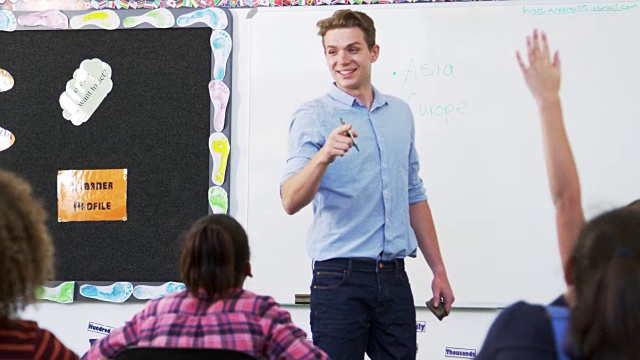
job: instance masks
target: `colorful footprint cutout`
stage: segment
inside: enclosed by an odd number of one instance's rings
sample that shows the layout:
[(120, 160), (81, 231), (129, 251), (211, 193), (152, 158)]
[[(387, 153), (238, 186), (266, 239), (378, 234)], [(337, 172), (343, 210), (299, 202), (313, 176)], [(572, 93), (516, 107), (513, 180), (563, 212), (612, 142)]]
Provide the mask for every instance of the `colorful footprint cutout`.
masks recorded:
[(214, 186), (209, 189), (208, 194), (208, 200), (213, 214), (227, 214), (229, 201), (228, 198), (228, 194), (224, 188), (218, 186)]
[(143, 23), (148, 23), (157, 28), (170, 28), (174, 26), (175, 22), (174, 16), (171, 11), (165, 8), (158, 8), (150, 11), (142, 15), (138, 16), (133, 16), (125, 18), (123, 22), (124, 27), (129, 28), (137, 26)]
[(133, 296), (138, 299), (144, 300), (149, 299), (156, 299), (161, 298), (170, 294), (186, 290), (186, 286), (184, 284), (176, 282), (168, 282), (164, 284), (159, 286), (143, 285), (139, 285), (134, 288), (133, 292)]
[(17, 23), (15, 15), (10, 11), (0, 10), (0, 31), (12, 32), (12, 31), (16, 30), (17, 26)]
[(55, 287), (50, 287), (42, 286), (36, 289), (35, 295), (36, 299), (45, 300), (61, 303), (72, 303), (74, 299), (75, 282), (70, 281), (68, 282), (64, 282)]
[(98, 286), (87, 284), (81, 286), (79, 290), (80, 294), (85, 297), (108, 302), (121, 303), (127, 300), (133, 294), (133, 285), (128, 282), (117, 282), (107, 286)]
[(69, 19), (65, 14), (58, 10), (52, 9), (42, 11), (21, 16), (18, 19), (18, 24), (24, 26), (30, 27), (41, 26), (58, 29), (68, 29), (69, 25)]
[(214, 56), (215, 65), (214, 66), (214, 80), (223, 80), (225, 76), (226, 70), (226, 64), (232, 48), (232, 40), (229, 34), (224, 30), (214, 30), (211, 36), (210, 41)]
[(208, 86), (209, 90), (210, 98), (214, 107), (214, 127), (215, 131), (222, 131), (225, 126), (225, 120), (226, 110), (230, 94), (230, 90), (224, 82), (220, 80), (212, 80)]
[(226, 172), (227, 162), (230, 150), (230, 144), (228, 138), (223, 133), (215, 132), (210, 135), (209, 142), (209, 148), (213, 161), (212, 182), (216, 185), (222, 185), (224, 181)]
[(211, 7), (199, 10), (180, 16), (177, 20), (177, 24), (181, 27), (189, 26), (195, 23), (201, 22), (204, 23), (213, 29), (226, 29), (228, 25), (228, 19), (226, 15), (222, 9)]
[(109, 10), (100, 10), (89, 13), (75, 16), (71, 18), (70, 25), (72, 29), (78, 29), (88, 25), (94, 25), (107, 30), (113, 30), (117, 28), (120, 24), (120, 19), (116, 12)]
[(0, 152), (6, 150), (13, 145), (15, 141), (15, 137), (12, 132), (1, 127), (0, 128)]
[(14, 85), (14, 79), (11, 74), (7, 71), (3, 69), (0, 68), (0, 92), (4, 92), (10, 90)]

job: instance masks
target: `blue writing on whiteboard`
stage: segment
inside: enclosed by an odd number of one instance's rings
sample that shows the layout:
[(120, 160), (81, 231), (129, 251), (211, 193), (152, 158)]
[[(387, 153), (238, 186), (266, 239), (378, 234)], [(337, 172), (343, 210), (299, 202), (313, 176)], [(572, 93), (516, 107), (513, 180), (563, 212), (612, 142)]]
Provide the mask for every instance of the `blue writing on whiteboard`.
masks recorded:
[(522, 13), (528, 15), (541, 15), (564, 14), (595, 12), (626, 11), (638, 9), (638, 5), (630, 3), (611, 3), (607, 4), (578, 4), (555, 6), (522, 6)]

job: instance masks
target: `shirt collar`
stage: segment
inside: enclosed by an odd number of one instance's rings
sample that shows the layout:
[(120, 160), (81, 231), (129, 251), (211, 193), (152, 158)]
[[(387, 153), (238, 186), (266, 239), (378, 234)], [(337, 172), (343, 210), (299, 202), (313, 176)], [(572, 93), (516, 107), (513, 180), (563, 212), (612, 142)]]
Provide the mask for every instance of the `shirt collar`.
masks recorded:
[[(335, 100), (344, 104), (351, 107), (359, 106), (360, 107), (364, 107), (356, 98), (348, 94), (342, 90), (337, 87), (335, 83), (333, 83), (329, 91), (329, 95)], [(372, 86), (374, 97), (372, 105), (370, 111), (387, 104), (387, 100), (384, 95), (379, 92), (374, 86)]]

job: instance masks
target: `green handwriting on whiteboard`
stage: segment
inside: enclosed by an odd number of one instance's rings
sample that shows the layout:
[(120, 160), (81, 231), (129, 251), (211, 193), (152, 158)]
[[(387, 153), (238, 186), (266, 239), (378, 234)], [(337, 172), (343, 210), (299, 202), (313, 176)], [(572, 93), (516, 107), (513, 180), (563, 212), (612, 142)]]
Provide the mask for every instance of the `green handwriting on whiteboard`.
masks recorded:
[(469, 103), (465, 101), (457, 102), (459, 103), (437, 104), (429, 104), (420, 102), (415, 93), (411, 93), (407, 98), (407, 101), (413, 110), (415, 116), (424, 117), (430, 117), (436, 119), (441, 119), (448, 123), (450, 118), (454, 116), (461, 116), (470, 114), (468, 109)]
[[(455, 78), (454, 70), (454, 66), (451, 64), (428, 64), (428, 63), (417, 65), (415, 60), (416, 59), (412, 58), (407, 69), (405, 73), (404, 82), (418, 82), (420, 78), (425, 77), (450, 77)], [(392, 74), (396, 75), (396, 71)]]
[(624, 3), (619, 4), (617, 3), (610, 3), (608, 4), (577, 4), (558, 6), (522, 6), (522, 13), (528, 15), (542, 15), (563, 14), (610, 11), (621, 11), (638, 10), (638, 4)]

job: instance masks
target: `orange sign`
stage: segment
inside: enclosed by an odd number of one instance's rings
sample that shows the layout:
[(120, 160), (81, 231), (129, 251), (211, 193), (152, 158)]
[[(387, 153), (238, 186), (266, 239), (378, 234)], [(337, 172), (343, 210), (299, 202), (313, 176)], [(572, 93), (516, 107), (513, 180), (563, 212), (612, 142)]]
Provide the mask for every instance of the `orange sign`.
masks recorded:
[(57, 184), (58, 206), (58, 222), (81, 221), (127, 221), (127, 169), (100, 169), (98, 170), (59, 170)]

